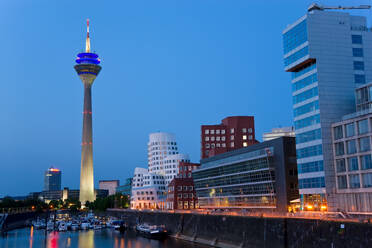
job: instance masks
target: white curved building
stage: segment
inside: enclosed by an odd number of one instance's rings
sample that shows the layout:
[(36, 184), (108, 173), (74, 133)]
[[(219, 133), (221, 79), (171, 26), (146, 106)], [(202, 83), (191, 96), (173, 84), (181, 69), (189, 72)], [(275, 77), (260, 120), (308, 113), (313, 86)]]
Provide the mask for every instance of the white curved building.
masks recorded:
[(160, 132), (156, 133), (152, 133), (149, 135), (148, 150), (148, 162), (149, 172), (158, 174), (165, 175), (165, 170), (163, 162), (164, 158), (170, 155), (178, 154), (178, 149), (175, 137), (176, 136), (170, 133), (165, 133)]
[(190, 162), (189, 156), (185, 154), (173, 154), (175, 155), (170, 155), (164, 158), (163, 164), (165, 172), (165, 182), (167, 186), (171, 181), (172, 179), (176, 177), (179, 172), (179, 162)]
[(149, 173), (147, 169), (136, 167), (135, 170), (132, 184), (131, 203), (131, 209), (165, 209), (166, 193), (166, 187), (164, 177), (165, 176), (152, 173)]

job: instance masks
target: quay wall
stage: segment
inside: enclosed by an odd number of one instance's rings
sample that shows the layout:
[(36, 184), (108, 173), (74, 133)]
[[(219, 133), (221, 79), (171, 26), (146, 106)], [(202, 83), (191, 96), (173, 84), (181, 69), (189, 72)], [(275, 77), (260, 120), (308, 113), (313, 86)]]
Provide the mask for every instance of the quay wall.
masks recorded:
[(9, 214), (5, 220), (5, 221), (0, 232), (2, 231), (4, 232), (19, 228), (25, 227), (30, 225), (32, 220), (36, 218), (39, 214), (35, 212), (24, 212), (26, 213), (21, 213)]
[(372, 247), (372, 224), (366, 223), (345, 222), (310, 219), (250, 217), (239, 216), (209, 215), (177, 213), (147, 212), (141, 211), (121, 210), (107, 210), (106, 214), (123, 219), (132, 227), (139, 223), (146, 223), (158, 225), (165, 225), (167, 230), (171, 232), (174, 237), (218, 247), (237, 247), (284, 248), (292, 248), (296, 247), (311, 248), (315, 247), (319, 248), (360, 247)]

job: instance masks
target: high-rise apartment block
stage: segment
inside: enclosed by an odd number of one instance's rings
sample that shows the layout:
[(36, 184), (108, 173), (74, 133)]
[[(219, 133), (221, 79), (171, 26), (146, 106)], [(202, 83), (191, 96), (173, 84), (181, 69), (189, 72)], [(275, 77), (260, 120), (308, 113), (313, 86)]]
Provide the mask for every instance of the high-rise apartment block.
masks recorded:
[(61, 171), (58, 169), (51, 167), (49, 169), (45, 171), (44, 178), (44, 191), (57, 191), (61, 190)]
[(248, 146), (257, 143), (255, 137), (254, 120), (254, 116), (234, 116), (223, 119), (221, 124), (213, 125), (201, 125), (201, 157), (202, 159), (214, 156), (215, 155), (223, 153)]
[(284, 60), (285, 70), (291, 73), (291, 78), (297, 157), (300, 197), (303, 208), (311, 209), (315, 206), (327, 204), (330, 211), (337, 210), (335, 171), (333, 161), (333, 157), (331, 125), (334, 121), (339, 121), (342, 116), (354, 111), (354, 89), (372, 79), (372, 33), (366, 26), (366, 17), (353, 16), (346, 12), (311, 9), (308, 13), (283, 30)]

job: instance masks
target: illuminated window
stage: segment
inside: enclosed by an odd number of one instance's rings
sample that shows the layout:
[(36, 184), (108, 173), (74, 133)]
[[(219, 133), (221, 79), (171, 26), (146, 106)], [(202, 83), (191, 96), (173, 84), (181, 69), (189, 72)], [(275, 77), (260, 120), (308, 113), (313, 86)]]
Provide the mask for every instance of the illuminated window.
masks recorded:
[(216, 141), (220, 141), (220, 137), (218, 135), (216, 138)]
[(231, 138), (229, 139), (234, 140), (234, 135), (231, 135)]
[(220, 134), (220, 130), (216, 130), (216, 134)]
[(226, 147), (226, 144), (224, 143), (222, 143), (222, 147)]
[(230, 147), (234, 147), (234, 142), (231, 142)]
[(211, 141), (214, 141), (215, 139), (215, 137), (213, 135), (211, 138)]
[(225, 134), (225, 130), (221, 130), (221, 134)]
[(226, 139), (225, 136), (222, 136), (221, 139), (223, 141), (227, 140)]
[(231, 128), (230, 133), (234, 133), (234, 128)]
[(243, 133), (246, 133), (247, 131), (246, 127), (245, 129), (244, 127), (242, 130)]
[(207, 128), (205, 131), (205, 134), (209, 134), (209, 130)]
[(243, 142), (243, 147), (247, 147), (247, 142)]
[(209, 136), (205, 137), (205, 141), (209, 141), (209, 137), (207, 137)]
[(247, 135), (243, 135), (243, 140), (247, 140)]
[(210, 134), (214, 134), (214, 130), (210, 130)]

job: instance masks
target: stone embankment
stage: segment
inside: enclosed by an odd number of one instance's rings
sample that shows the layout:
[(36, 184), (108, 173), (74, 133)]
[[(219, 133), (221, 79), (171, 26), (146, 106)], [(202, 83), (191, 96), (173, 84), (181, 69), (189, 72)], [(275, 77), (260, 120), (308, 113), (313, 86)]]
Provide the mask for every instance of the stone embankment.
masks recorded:
[(372, 247), (372, 224), (366, 223), (362, 223), (308, 219), (284, 218), (273, 218), (234, 216), (175, 213), (151, 212), (109, 209), (106, 214), (112, 216), (124, 219), (131, 226), (145, 222), (150, 224), (163, 225), (171, 232), (174, 237), (187, 240), (193, 242), (206, 244), (217, 247), (229, 247), (233, 248), (237, 247), (268, 248), (292, 248), (296, 247), (311, 248), (315, 247), (320, 248), (359, 247)]

